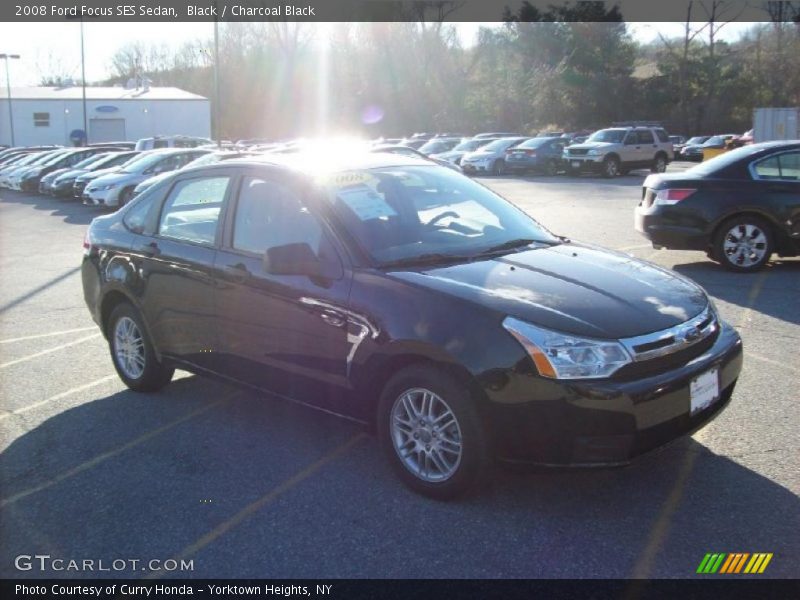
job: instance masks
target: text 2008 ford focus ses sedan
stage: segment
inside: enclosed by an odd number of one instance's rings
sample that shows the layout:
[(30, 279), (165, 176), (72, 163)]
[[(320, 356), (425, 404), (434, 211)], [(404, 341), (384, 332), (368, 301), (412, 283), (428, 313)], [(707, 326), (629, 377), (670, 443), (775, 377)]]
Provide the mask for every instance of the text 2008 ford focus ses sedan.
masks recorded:
[(478, 481), (493, 458), (558, 465), (602, 465), (623, 463), (705, 424), (728, 403), (742, 366), (742, 344), (736, 332), (720, 319), (704, 290), (682, 276), (624, 255), (557, 237), (491, 191), (460, 174), (417, 159), (381, 154), (358, 155), (330, 164), (331, 152), (322, 156), (277, 155), (186, 170), (151, 189), (122, 210), (93, 220), (84, 244), (83, 283), (87, 305), (109, 341), (112, 359), (121, 379), (135, 391), (155, 391), (169, 383), (174, 367), (219, 375), (373, 425), (400, 478), (417, 491), (438, 498), (457, 496)]

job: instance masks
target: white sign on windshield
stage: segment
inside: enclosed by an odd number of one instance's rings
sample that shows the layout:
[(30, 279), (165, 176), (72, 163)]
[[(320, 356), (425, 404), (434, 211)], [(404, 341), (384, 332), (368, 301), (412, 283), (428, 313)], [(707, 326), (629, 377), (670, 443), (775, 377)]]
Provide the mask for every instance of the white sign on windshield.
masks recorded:
[(377, 192), (366, 186), (360, 186), (350, 189), (340, 190), (337, 195), (357, 216), (360, 220), (365, 221), (385, 217), (396, 216), (397, 214)]

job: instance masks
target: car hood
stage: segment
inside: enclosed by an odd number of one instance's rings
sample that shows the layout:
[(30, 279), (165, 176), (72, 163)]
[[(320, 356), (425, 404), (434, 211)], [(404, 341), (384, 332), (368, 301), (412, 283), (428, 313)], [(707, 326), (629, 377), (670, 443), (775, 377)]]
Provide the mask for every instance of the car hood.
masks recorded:
[(59, 173), (56, 179), (59, 180), (73, 179), (87, 172), (85, 169), (65, 169), (63, 172)]
[(438, 158), (444, 160), (450, 160), (458, 158), (463, 156), (469, 152), (463, 151), (449, 151), (447, 152), (439, 153), (430, 155), (429, 158)]
[(501, 152), (495, 151), (476, 151), (472, 152), (468, 152), (464, 154), (462, 160), (481, 159), (486, 159), (491, 158), (498, 155)]
[(686, 321), (700, 313), (709, 304), (704, 290), (691, 281), (673, 272), (634, 258), (629, 255), (578, 243), (566, 243), (557, 246), (523, 251), (485, 260), (413, 271), (391, 272), (390, 276), (485, 306), (503, 315), (509, 315), (548, 329), (595, 338), (616, 339), (636, 336), (669, 328)]
[(163, 181), (172, 176), (175, 175), (175, 171), (170, 171), (151, 177), (150, 177), (142, 181), (137, 185), (136, 189), (141, 191)]
[(122, 167), (112, 167), (110, 168), (97, 170), (95, 171), (90, 171), (78, 176), (81, 181), (90, 181), (106, 175), (114, 173), (120, 170)]
[(51, 181), (53, 180), (60, 175), (69, 171), (71, 169), (67, 168), (61, 168), (52, 171), (47, 174), (44, 179), (48, 179), (46, 180)]
[(606, 148), (619, 145), (620, 144), (608, 142), (585, 142), (583, 143), (570, 145), (566, 148), (573, 149), (589, 149)]
[(140, 181), (143, 176), (137, 173), (132, 173), (122, 172), (118, 173), (114, 172), (100, 176), (92, 181), (92, 185), (107, 185), (119, 183), (124, 183), (136, 181)]

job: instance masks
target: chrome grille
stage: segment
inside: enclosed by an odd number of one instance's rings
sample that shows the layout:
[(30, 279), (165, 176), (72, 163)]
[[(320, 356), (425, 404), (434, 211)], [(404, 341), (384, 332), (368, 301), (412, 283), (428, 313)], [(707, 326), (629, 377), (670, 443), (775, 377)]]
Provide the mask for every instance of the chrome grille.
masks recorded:
[(620, 340), (630, 354), (634, 361), (644, 361), (672, 354), (688, 348), (703, 341), (718, 331), (719, 326), (718, 319), (712, 307), (709, 305), (698, 315), (688, 321), (668, 329), (630, 338)]
[(570, 156), (582, 156), (587, 155), (588, 151), (588, 149), (567, 148), (569, 157)]

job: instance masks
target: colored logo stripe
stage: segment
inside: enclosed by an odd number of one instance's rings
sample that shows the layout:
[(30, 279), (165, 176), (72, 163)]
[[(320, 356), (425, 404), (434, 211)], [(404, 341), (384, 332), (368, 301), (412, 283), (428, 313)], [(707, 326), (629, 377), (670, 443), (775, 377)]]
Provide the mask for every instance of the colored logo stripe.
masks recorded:
[(741, 573), (752, 574), (762, 574), (773, 557), (773, 553), (755, 553), (751, 555), (750, 553), (707, 553), (704, 557), (697, 569), (696, 573), (707, 574), (737, 574)]
[(726, 555), (725, 553), (708, 553), (704, 558), (697, 570), (697, 573), (702, 573), (711, 574), (716, 573)]
[(752, 557), (744, 571), (744, 573), (763, 573), (773, 556), (773, 553), (755, 553)]

